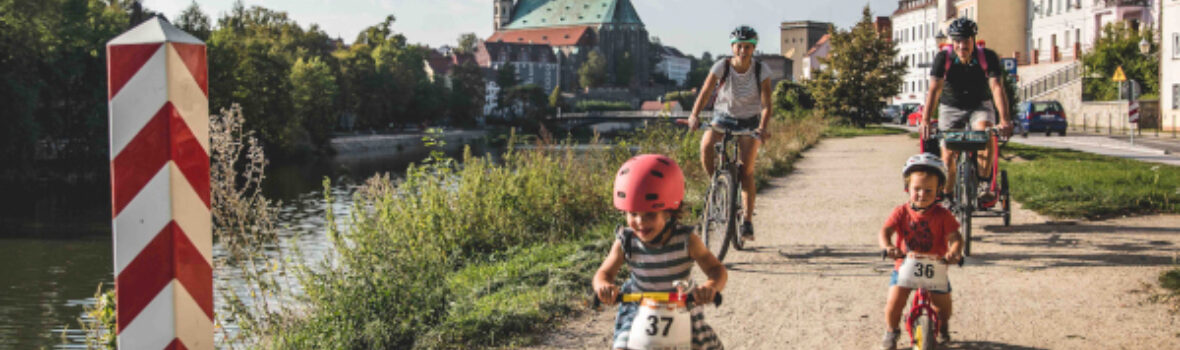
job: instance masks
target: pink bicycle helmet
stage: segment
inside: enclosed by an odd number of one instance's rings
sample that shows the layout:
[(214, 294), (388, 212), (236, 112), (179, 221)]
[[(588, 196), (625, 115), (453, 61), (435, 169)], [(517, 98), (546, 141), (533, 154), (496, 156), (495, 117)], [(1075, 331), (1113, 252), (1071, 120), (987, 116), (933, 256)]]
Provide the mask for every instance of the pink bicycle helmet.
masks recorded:
[(631, 158), (622, 165), (617, 173), (614, 181), (613, 204), (619, 210), (630, 212), (640, 212), (679, 209), (684, 196), (684, 176), (682, 171), (675, 161), (665, 155), (651, 154), (643, 154)]

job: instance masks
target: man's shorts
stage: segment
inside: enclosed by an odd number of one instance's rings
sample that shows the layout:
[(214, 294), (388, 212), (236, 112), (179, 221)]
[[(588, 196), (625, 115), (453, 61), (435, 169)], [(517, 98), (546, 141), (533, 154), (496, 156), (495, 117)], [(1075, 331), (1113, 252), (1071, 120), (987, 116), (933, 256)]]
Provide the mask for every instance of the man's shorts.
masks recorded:
[[(898, 281), (898, 270), (894, 269), (891, 274), (890, 287), (895, 286)], [(947, 291), (945, 292), (931, 291), (932, 294), (947, 294), (952, 293), (953, 289), (949, 280), (947, 286)]]
[(996, 114), (991, 100), (981, 102), (979, 107), (967, 110), (961, 109), (945, 104), (940, 104), (938, 118), (939, 130), (943, 131), (952, 130), (964, 130), (981, 120), (986, 120), (995, 124), (995, 116)]

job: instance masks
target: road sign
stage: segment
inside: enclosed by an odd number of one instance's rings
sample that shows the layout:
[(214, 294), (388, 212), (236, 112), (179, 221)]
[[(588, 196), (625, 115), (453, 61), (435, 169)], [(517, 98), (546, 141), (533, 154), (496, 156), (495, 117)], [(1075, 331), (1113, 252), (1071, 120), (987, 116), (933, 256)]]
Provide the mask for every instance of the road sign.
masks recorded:
[(1139, 104), (1137, 100), (1131, 100), (1129, 104), (1129, 123), (1138, 123), (1139, 119)]
[(1122, 66), (1118, 66), (1112, 78), (1113, 81), (1118, 82), (1122, 82), (1126, 80), (1126, 77), (1121, 67)]
[(1015, 58), (1001, 58), (1001, 62), (1004, 69), (1008, 75), (1013, 76), (1017, 75), (1017, 62)]

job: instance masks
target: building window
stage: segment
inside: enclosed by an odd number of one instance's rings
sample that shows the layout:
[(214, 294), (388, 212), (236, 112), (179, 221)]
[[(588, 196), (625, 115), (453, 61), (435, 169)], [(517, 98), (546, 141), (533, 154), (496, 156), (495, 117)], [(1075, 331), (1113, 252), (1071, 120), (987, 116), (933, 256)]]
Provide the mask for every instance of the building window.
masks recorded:
[(1172, 33), (1172, 59), (1180, 59), (1180, 33)]
[(1172, 103), (1172, 109), (1175, 110), (1180, 109), (1180, 84), (1173, 84)]

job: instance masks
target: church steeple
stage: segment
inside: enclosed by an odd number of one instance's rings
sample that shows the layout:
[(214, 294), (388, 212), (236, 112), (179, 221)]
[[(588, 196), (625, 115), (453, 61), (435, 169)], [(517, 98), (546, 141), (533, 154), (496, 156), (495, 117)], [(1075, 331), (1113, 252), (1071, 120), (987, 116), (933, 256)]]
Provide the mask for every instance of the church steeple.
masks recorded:
[(494, 0), (494, 31), (498, 31), (511, 22), (513, 15), (514, 0)]

